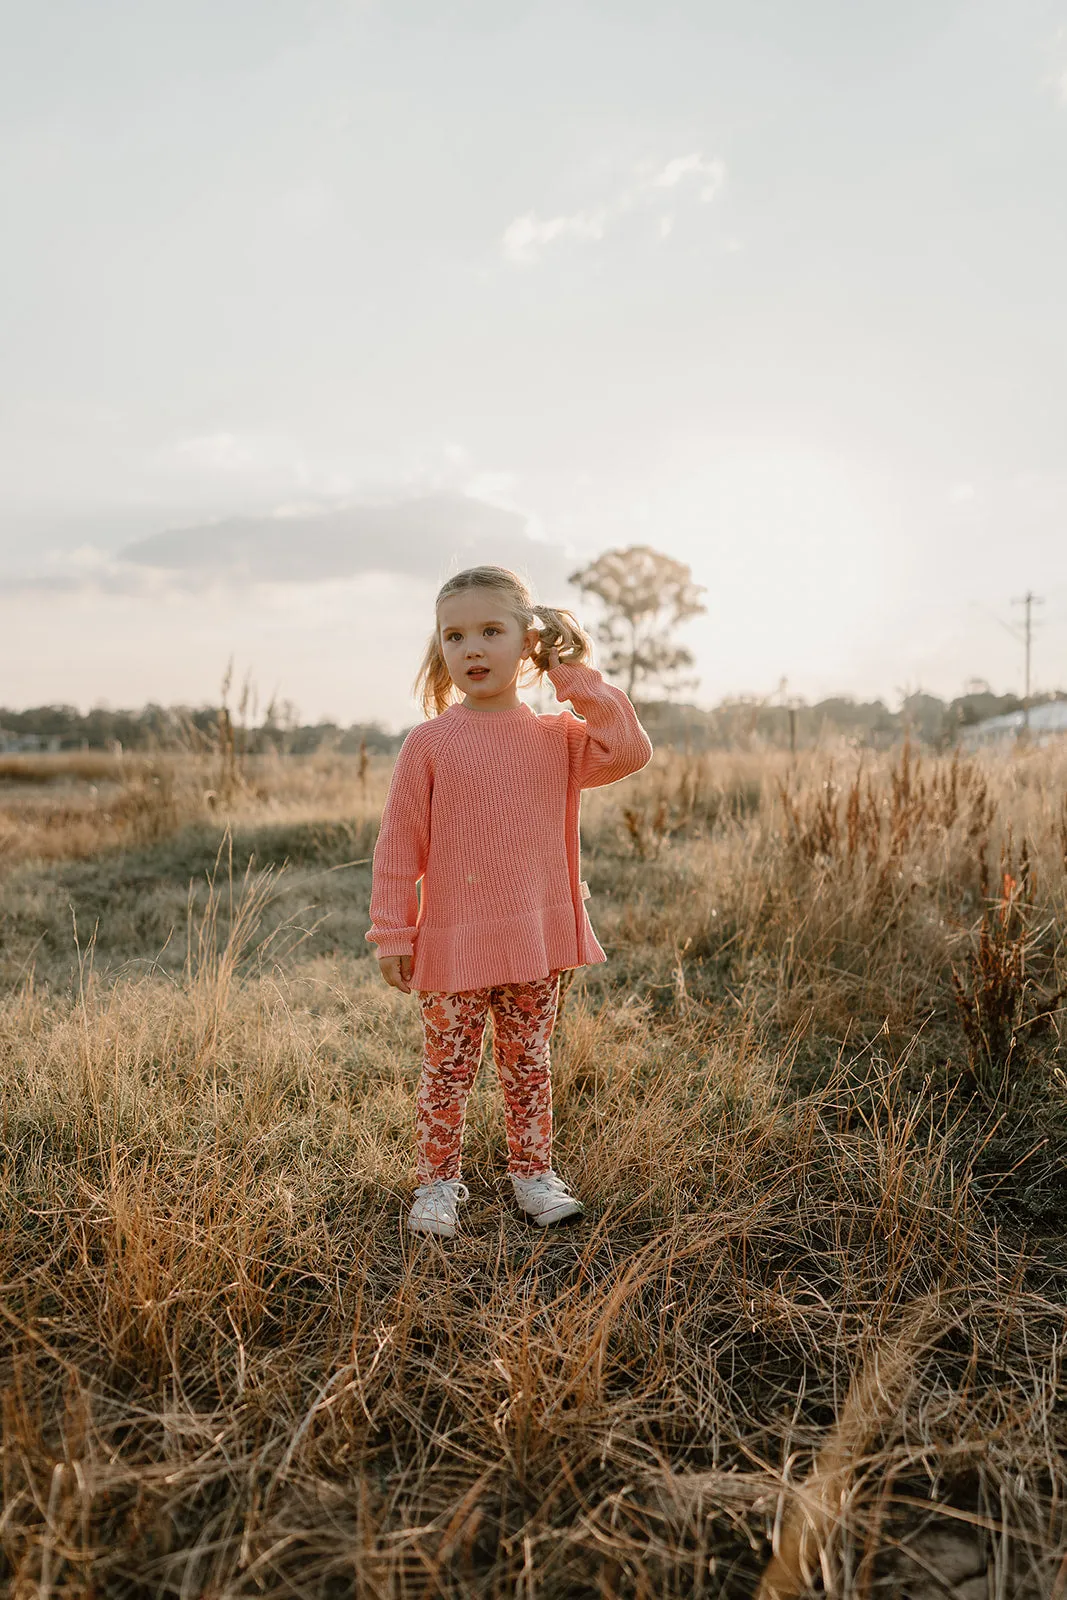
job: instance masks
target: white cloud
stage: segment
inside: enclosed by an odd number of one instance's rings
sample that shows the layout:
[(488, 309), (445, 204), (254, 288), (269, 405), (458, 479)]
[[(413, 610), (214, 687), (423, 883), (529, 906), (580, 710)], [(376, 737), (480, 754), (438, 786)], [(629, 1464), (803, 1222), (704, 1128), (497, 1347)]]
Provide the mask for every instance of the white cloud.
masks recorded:
[(201, 435), (175, 441), (159, 452), (160, 463), (172, 462), (216, 472), (241, 473), (256, 469), (272, 459), (275, 453), (265, 441), (224, 431)]
[(135, 568), (98, 547), (84, 545), (72, 550), (46, 552), (43, 570), (6, 576), (3, 583), (2, 598), (8, 601), (39, 597), (55, 600), (61, 597), (124, 596), (155, 599), (179, 587), (188, 593), (194, 586), (187, 581), (175, 581), (172, 575), (144, 568)]
[(463, 486), (463, 492), (471, 498), (502, 505), (509, 509), (516, 509), (513, 498), (517, 485), (516, 475), (508, 471), (486, 469), (475, 473)]
[(685, 156), (672, 159), (649, 182), (656, 187), (674, 187), (685, 178), (692, 174), (704, 176), (711, 180), (700, 189), (700, 199), (703, 204), (711, 201), (725, 182), (726, 171), (724, 162), (718, 158), (707, 162), (698, 151)]
[[(544, 219), (529, 211), (511, 221), (501, 237), (501, 248), (506, 258), (516, 264), (528, 264), (538, 261), (547, 246), (567, 236), (601, 241), (610, 226), (626, 213), (652, 200), (659, 189), (677, 187), (690, 177), (705, 179), (698, 193), (700, 203), (709, 203), (722, 190), (726, 181), (726, 165), (720, 158), (706, 159), (699, 151), (671, 159), (662, 167), (645, 161), (635, 169), (634, 182), (619, 192), (614, 199), (591, 209)], [(671, 214), (659, 218), (659, 237), (665, 237), (673, 229), (675, 217)]]
[(540, 219), (532, 212), (515, 219), (503, 233), (502, 244), (505, 255), (515, 262), (528, 262), (536, 260), (542, 247), (555, 239), (568, 235), (596, 239), (602, 238), (608, 214), (606, 207), (592, 212), (581, 212), (566, 216), (559, 216), (549, 219)]
[(205, 488), (213, 499), (273, 498), (301, 500), (318, 495), (328, 500), (344, 499), (356, 490), (349, 463), (322, 458), (292, 435), (244, 430), (217, 430), (170, 440), (147, 453), (139, 464), (141, 478), (152, 490), (167, 493), (178, 483), (186, 494), (197, 487)]

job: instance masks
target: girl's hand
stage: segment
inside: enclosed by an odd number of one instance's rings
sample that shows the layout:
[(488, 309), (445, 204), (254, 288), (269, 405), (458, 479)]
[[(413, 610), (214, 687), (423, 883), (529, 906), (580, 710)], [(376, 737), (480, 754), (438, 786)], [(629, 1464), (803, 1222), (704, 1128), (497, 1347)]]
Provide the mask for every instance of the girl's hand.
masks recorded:
[(411, 993), (410, 979), (412, 974), (413, 958), (411, 954), (379, 958), (379, 965), (382, 976), (387, 983), (405, 993)]
[(550, 644), (542, 637), (541, 648), (541, 660), (547, 660), (547, 670), (552, 670), (562, 665), (574, 665), (581, 653), (581, 647), (577, 641), (573, 641), (568, 644), (564, 642), (565, 638), (558, 630), (546, 626), (541, 634), (555, 635)]
[(575, 665), (580, 654), (580, 647), (576, 641), (564, 646), (564, 654), (560, 654), (560, 642), (556, 641), (547, 647), (548, 671), (562, 665)]

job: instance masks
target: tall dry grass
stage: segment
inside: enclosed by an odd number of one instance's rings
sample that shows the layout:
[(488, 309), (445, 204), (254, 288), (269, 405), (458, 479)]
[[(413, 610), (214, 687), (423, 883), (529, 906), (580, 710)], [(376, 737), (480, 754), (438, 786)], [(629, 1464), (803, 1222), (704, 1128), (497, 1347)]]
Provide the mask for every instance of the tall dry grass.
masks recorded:
[(369, 823), (380, 815), (392, 762), (382, 757), (346, 758), (327, 751), (300, 758), (284, 758), (273, 752), (237, 760), (230, 745), (218, 751), (210, 749), (152, 756), (82, 753), (9, 757), (0, 762), (0, 865), (92, 859), (104, 853), (153, 844), (197, 823), (235, 823), (278, 816), (289, 822), (359, 817)]
[[(405, 1233), (420, 1036), (412, 1000), (384, 987), (357, 945), (328, 953), (298, 849), (312, 823), (373, 807), (343, 764), (244, 802), (282, 857), (218, 854), (174, 932), (180, 960), (118, 967), (101, 956), (107, 914), (73, 946), (72, 981), (47, 981), (32, 962), (0, 1000), (0, 1321), (0, 1577), (12, 1596), (752, 1596), (782, 1600), (816, 1583), (828, 1594), (1044, 1596), (1067, 1593), (1065, 1314), (1053, 1185), (1039, 1233), (1011, 1210), (1044, 1154), (991, 1181), (984, 1152), (1064, 1125), (1058, 1006), (999, 1063), (1014, 1093), (981, 1083), (964, 1018), (981, 1016), (981, 935), (1025, 946), (1015, 1000), (1025, 1020), (1062, 977), (1064, 769), (1054, 754), (1002, 769), (880, 761), (855, 789), (853, 768), (726, 759), (701, 765), (663, 753), (636, 781), (586, 796), (585, 851), (594, 919), (612, 960), (569, 983), (553, 1043), (557, 1161), (590, 1207), (580, 1228), (547, 1237), (521, 1224), (508, 1197), (498, 1090), (484, 1069), (469, 1109), (461, 1234), (450, 1244)], [(0, 919), (15, 895), (43, 892), (58, 866), (23, 860), (0, 886)], [(365, 906), (367, 866), (331, 878)], [(166, 861), (179, 846), (157, 839), (137, 859)]]
[[(590, 796), (595, 828), (624, 840), (619, 867), (620, 914), (608, 930), (673, 969), (697, 991), (727, 993), (741, 1009), (753, 1008), (785, 1034), (798, 1027), (821, 1045), (853, 1037), (857, 1024), (883, 1026), (903, 1050), (922, 1023), (969, 1020), (967, 1065), (977, 1087), (993, 1101), (1026, 1076), (1021, 1057), (1055, 1055), (1062, 1046), (1067, 950), (1067, 752), (1038, 750), (1012, 762), (918, 759), (907, 746), (890, 758), (843, 752), (832, 762), (810, 756), (794, 762), (772, 752), (759, 775), (748, 762), (713, 763), (712, 781), (695, 782), (692, 760), (665, 753), (624, 801)], [(1010, 1048), (1021, 1052), (1019, 1073), (1000, 1081)]]

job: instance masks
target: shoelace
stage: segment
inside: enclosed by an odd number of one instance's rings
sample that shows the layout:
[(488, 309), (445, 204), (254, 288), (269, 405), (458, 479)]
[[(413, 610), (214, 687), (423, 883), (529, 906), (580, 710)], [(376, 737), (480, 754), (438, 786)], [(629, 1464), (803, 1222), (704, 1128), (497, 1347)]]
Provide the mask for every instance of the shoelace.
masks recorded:
[(520, 1180), (524, 1183), (536, 1185), (545, 1192), (551, 1194), (565, 1194), (571, 1199), (565, 1183), (555, 1171), (532, 1179)]
[(455, 1200), (469, 1200), (469, 1190), (463, 1182), (457, 1179), (451, 1180), (435, 1179), (428, 1183), (419, 1185), (414, 1189), (414, 1196), (419, 1199), (430, 1198), (439, 1199), (448, 1196)]

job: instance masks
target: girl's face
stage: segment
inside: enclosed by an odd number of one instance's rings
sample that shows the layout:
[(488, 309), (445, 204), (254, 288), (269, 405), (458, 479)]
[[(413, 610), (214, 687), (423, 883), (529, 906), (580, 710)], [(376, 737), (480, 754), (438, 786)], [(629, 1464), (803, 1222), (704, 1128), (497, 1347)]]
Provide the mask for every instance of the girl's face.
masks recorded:
[(519, 704), (514, 688), (522, 661), (529, 656), (539, 637), (536, 628), (523, 630), (518, 619), (507, 609), (500, 592), (487, 588), (473, 588), (447, 597), (438, 604), (438, 620), (441, 651), (453, 683), (465, 693), (468, 706), (480, 709), (511, 709)]

